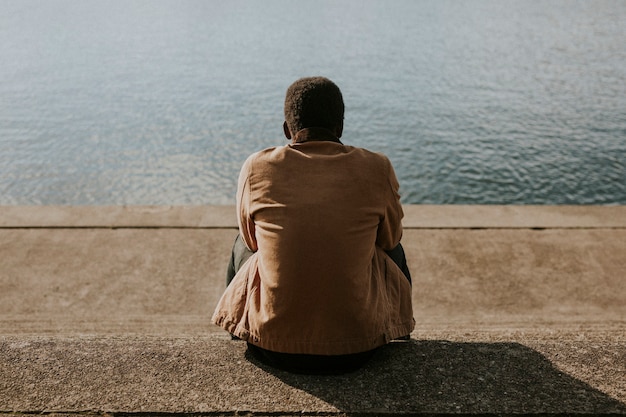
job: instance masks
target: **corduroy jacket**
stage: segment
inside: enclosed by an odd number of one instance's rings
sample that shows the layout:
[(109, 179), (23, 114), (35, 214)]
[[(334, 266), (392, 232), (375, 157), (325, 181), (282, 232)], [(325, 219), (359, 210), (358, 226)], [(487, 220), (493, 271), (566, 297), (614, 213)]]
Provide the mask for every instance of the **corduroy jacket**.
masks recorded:
[(238, 182), (237, 203), (239, 231), (247, 247), (255, 252), (241, 268), (222, 296), (212, 318), (213, 322), (238, 337), (262, 348), (276, 352), (327, 355), (349, 354), (367, 351), (410, 333), (414, 327), (410, 283), (384, 251), (394, 248), (401, 239), (403, 214), (398, 192), (399, 185), (390, 161), (383, 155), (360, 148), (344, 145), (327, 130), (312, 128), (298, 132), (295, 143), (264, 150), (251, 155), (243, 165)]

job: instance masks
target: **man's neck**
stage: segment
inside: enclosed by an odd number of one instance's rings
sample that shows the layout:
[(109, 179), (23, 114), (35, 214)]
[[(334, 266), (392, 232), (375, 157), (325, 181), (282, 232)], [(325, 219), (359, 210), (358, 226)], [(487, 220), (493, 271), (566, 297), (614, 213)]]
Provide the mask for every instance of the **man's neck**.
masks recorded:
[(308, 128), (305, 128), (297, 132), (292, 139), (292, 143), (299, 143), (315, 141), (327, 141), (339, 143), (341, 144), (341, 142), (335, 133), (329, 129), (320, 127), (312, 127)]

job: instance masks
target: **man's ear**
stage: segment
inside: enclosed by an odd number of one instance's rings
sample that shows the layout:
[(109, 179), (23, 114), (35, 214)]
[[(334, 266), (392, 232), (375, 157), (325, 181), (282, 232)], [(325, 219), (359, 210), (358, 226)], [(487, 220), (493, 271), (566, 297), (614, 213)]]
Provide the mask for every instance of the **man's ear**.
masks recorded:
[(293, 139), (292, 138), (292, 135), (290, 131), (286, 121), (283, 124), (283, 130), (285, 137), (289, 140)]
[(339, 125), (335, 128), (335, 133), (337, 137), (337, 138), (341, 138), (343, 130), (343, 120), (342, 120)]

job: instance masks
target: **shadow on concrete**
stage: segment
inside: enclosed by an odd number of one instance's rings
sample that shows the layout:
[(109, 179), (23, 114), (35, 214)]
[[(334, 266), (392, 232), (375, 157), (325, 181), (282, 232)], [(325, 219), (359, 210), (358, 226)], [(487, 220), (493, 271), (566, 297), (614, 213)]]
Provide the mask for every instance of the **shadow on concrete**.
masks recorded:
[(382, 348), (365, 368), (353, 373), (336, 376), (297, 375), (273, 369), (257, 362), (247, 353), (247, 358), (288, 385), (317, 397), (346, 413), (425, 414), (542, 414), (561, 415), (570, 414), (583, 415), (626, 414), (626, 405), (583, 382), (562, 372), (539, 352), (517, 343), (463, 343), (444, 341), (412, 341), (396, 342)]

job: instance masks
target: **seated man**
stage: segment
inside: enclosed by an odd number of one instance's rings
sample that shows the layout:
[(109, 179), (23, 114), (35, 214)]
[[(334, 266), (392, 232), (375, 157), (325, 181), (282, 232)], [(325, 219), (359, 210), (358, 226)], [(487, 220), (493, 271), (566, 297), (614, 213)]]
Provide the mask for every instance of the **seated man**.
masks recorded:
[(395, 339), (407, 337), (414, 327), (412, 311), (410, 277), (400, 240), (402, 233), (401, 221), (403, 214), (398, 192), (399, 185), (390, 161), (383, 155), (343, 144), (340, 140), (343, 128), (344, 104), (340, 89), (331, 81), (321, 76), (299, 79), (289, 87), (286, 95), (284, 132), (290, 144), (264, 150), (251, 155), (243, 165), (238, 182), (237, 209), (240, 236), (236, 240), (229, 270), (229, 284), (216, 309), (212, 321), (233, 335), (248, 342), (249, 351), (260, 360), (272, 366), (295, 372), (312, 373), (336, 373), (354, 370), (367, 361), (375, 349)]

